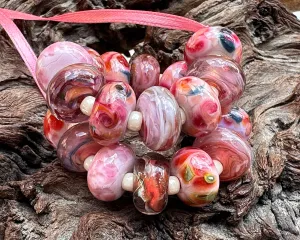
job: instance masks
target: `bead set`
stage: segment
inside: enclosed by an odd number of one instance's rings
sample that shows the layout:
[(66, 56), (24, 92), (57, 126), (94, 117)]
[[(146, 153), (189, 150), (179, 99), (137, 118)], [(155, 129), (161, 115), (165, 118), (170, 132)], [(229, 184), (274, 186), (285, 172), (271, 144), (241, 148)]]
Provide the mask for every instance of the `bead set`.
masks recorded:
[[(233, 107), (235, 102), (241, 97), (245, 86), (245, 77), (239, 65), (243, 48), (239, 39), (231, 30), (221, 27), (206, 27), (195, 33), (187, 42), (184, 53), (184, 59), (169, 66), (160, 77), (160, 65), (154, 57), (144, 54), (136, 57), (130, 65), (120, 52), (108, 52), (100, 55), (92, 49), (69, 42), (57, 42), (47, 47), (40, 55), (37, 61), (36, 74), (38, 80), (47, 94), (47, 103), (49, 108), (44, 119), (44, 132), (46, 137), (57, 150), (57, 155), (62, 165), (68, 170), (78, 172), (88, 171), (87, 178), (89, 190), (98, 199), (104, 201), (112, 201), (120, 198), (125, 191), (133, 191), (133, 202), (137, 209), (144, 214), (158, 214), (166, 207), (169, 195), (177, 195), (187, 205), (201, 207), (211, 203), (217, 195), (220, 181), (230, 181), (240, 178), (249, 170), (252, 157), (251, 148), (247, 140), (251, 132), (251, 125), (248, 114), (242, 109)], [(181, 133), (197, 138), (192, 146), (180, 149), (169, 162), (160, 154), (153, 152), (138, 160), (130, 146), (121, 143), (126, 131), (138, 132), (143, 143), (153, 151), (165, 151), (177, 144)]]

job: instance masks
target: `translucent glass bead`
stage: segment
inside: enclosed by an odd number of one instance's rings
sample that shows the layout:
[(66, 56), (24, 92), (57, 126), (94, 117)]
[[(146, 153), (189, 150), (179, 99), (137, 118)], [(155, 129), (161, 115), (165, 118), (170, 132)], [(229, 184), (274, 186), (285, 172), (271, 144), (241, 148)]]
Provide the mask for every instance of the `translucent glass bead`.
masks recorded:
[(67, 169), (71, 171), (78, 172), (84, 172), (86, 171), (84, 167), (84, 162), (90, 155), (95, 155), (102, 146), (95, 142), (91, 136), (89, 132), (89, 126), (87, 122), (75, 125), (66, 131), (61, 138), (58, 144), (57, 151), (57, 155), (62, 165)]
[(120, 139), (126, 132), (127, 124), (130, 113), (135, 109), (136, 103), (136, 99), (135, 94), (129, 84), (122, 82), (112, 82), (104, 85), (96, 98), (92, 112), (89, 121), (91, 134), (95, 140), (100, 144), (106, 146), (111, 145), (109, 144), (117, 143)]
[(186, 147), (178, 151), (174, 156), (171, 161), (171, 174), (175, 176), (179, 179), (181, 186), (178, 196), (184, 203), (190, 206), (197, 207), (201, 207), (206, 205), (212, 202), (215, 198), (218, 192), (219, 186), (219, 176), (216, 168), (211, 157), (207, 153), (202, 150), (195, 148), (190, 147)]
[(250, 168), (252, 156), (251, 149), (250, 145), (242, 138), (240, 136), (229, 130), (224, 128), (218, 128), (210, 134), (206, 136), (202, 137), (196, 139), (193, 146), (197, 147), (208, 153), (212, 159), (214, 159), (222, 163), (223, 167), (223, 171), (220, 175), (220, 181), (229, 181), (237, 179), (244, 175), (246, 171)]
[(53, 114), (57, 116), (57, 118), (63, 120), (67, 122), (80, 122), (88, 120), (88, 116), (87, 116), (81, 112), (80, 107), (81, 101), (87, 96), (95, 96), (103, 85), (103, 74), (98, 71), (95, 67), (89, 64), (84, 64), (80, 63), (71, 65), (64, 68), (57, 73), (51, 81), (48, 87), (47, 92), (47, 101), (49, 108)]
[(129, 83), (130, 79), (130, 66), (128, 62), (122, 54), (115, 52), (107, 52), (103, 54), (102, 53), (101, 57), (104, 62), (105, 66), (105, 81), (106, 83), (113, 82), (117, 82), (121, 81), (122, 82)]
[(44, 91), (46, 92), (49, 83), (56, 73), (57, 73), (66, 66), (77, 63), (84, 63), (93, 64), (93, 59), (87, 52), (84, 48), (77, 44), (72, 42), (57, 42), (50, 45), (42, 51), (37, 60), (36, 71), (36, 76)]
[(209, 133), (215, 129), (220, 120), (221, 116), (221, 109), (220, 104), (217, 93), (213, 88), (204, 81), (196, 77), (184, 77), (179, 80), (172, 85), (171, 90), (175, 97), (179, 105), (184, 111), (186, 116), (186, 120), (182, 127), (184, 132), (189, 135), (195, 137), (204, 135)]
[(165, 87), (166, 88), (170, 90), (171, 87), (173, 83), (182, 78), (186, 76), (187, 70), (188, 69), (187, 65), (185, 61), (180, 61), (174, 63), (167, 68), (162, 75), (162, 76), (159, 81), (159, 86)]
[(143, 159), (139, 159), (134, 166), (133, 198), (133, 201), (136, 208), (141, 212), (148, 215), (152, 215), (160, 213), (166, 207), (168, 200), (169, 171), (169, 165), (167, 161), (164, 161), (162, 156), (149, 156), (144, 157)]
[(163, 87), (157, 86), (153, 86), (144, 91), (140, 96), (138, 100), (136, 110), (142, 113), (143, 118), (142, 121), (142, 126), (140, 132), (142, 139), (146, 146), (153, 150), (158, 151), (162, 151), (170, 149), (177, 141), (179, 137), (181, 130), (181, 118), (180, 109), (174, 97), (169, 90)]
[(192, 35), (190, 39), (187, 41), (184, 52), (184, 58), (188, 65), (189, 65), (195, 60), (200, 57), (211, 55), (216, 55), (225, 56), (236, 61), (236, 62), (240, 63), (242, 55), (242, 45), (239, 38), (235, 33), (228, 29), (220, 26), (214, 27), (209, 27), (201, 29)]
[(122, 182), (124, 175), (128, 172), (132, 172), (135, 161), (135, 157), (134, 153), (131, 148), (125, 145), (121, 144), (115, 144), (107, 147), (103, 147), (95, 156), (93, 161), (88, 171), (87, 179), (90, 192), (98, 199), (104, 201), (112, 201), (117, 199), (121, 197), (124, 192), (122, 188)]
[(158, 62), (153, 56), (145, 54), (143, 54), (138, 56), (132, 61), (131, 68), (131, 85), (137, 97), (145, 90), (150, 87), (158, 85), (159, 81), (160, 73), (160, 67)]
[(222, 109), (222, 113), (225, 114), (229, 112), (232, 106), (241, 96), (244, 90), (245, 84), (246, 81), (242, 70), (239, 65), (232, 61), (226, 58), (217, 56), (207, 56), (196, 59), (193, 64), (189, 66), (189, 69), (187, 73), (188, 76), (195, 76), (202, 79), (212, 86), (216, 87), (219, 92), (219, 98)]
[(104, 73), (105, 69), (105, 64), (99, 53), (93, 49), (88, 47), (84, 47), (85, 49), (89, 54), (92, 58), (93, 60), (93, 64), (97, 69), (100, 72)]

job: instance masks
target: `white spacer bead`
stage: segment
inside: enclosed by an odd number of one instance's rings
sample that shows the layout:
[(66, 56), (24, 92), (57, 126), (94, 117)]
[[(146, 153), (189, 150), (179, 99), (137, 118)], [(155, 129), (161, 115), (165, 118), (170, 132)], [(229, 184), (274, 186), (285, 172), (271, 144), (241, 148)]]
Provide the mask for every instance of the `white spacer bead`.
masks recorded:
[(80, 109), (82, 113), (88, 116), (90, 116), (92, 111), (95, 100), (95, 97), (91, 96), (88, 96), (84, 98), (80, 105)]
[(223, 166), (221, 162), (217, 160), (213, 160), (215, 166), (217, 170), (219, 175), (223, 172)]
[(129, 130), (137, 132), (138, 131), (141, 129), (142, 122), (143, 116), (142, 118), (142, 113), (137, 111), (132, 111), (130, 114), (127, 125), (127, 127)]
[(181, 107), (180, 109), (180, 113), (181, 117), (182, 125), (186, 122), (186, 115), (183, 109)]
[(169, 179), (168, 191), (168, 195), (174, 195), (178, 193), (179, 193), (180, 189), (180, 184), (179, 179), (175, 176), (170, 176)]
[(83, 167), (84, 167), (86, 171), (88, 171), (94, 159), (94, 155), (93, 155), (91, 156), (90, 156), (85, 159)]
[(132, 192), (133, 190), (133, 173), (126, 173), (123, 178), (122, 182), (122, 186), (123, 190)]

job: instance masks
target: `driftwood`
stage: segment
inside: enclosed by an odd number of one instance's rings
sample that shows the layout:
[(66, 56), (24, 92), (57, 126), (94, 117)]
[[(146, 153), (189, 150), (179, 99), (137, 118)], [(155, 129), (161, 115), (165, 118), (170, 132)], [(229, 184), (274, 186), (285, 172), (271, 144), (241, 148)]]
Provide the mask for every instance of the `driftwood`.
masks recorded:
[[(167, 209), (160, 215), (151, 217), (142, 215), (135, 210), (129, 193), (116, 202), (104, 203), (94, 199), (88, 190), (85, 176), (65, 171), (55, 159), (55, 152), (44, 138), (42, 132), (42, 122), (47, 106), (39, 93), (28, 71), (4, 31), (0, 31), (0, 174), (0, 239), (184, 239), (202, 239), (206, 240), (229, 239), (278, 239), (293, 240), (300, 239), (300, 26), (300, 22), (278, 2), (274, 0), (257, 1), (253, 0), (186, 0), (178, 1), (148, 0), (99, 0), (87, 1), (67, 0), (40, 1), (0, 0), (0, 7), (41, 15), (49, 16), (70, 11), (100, 8), (122, 8), (155, 10), (186, 16), (206, 24), (227, 26), (235, 31), (241, 39), (244, 47), (243, 66), (247, 80), (246, 90), (238, 105), (244, 108), (250, 114), (254, 127), (251, 139), (255, 158), (250, 172), (240, 180), (222, 185), (216, 202), (211, 206), (200, 209), (188, 208), (175, 197), (170, 197)], [(127, 53), (129, 49), (135, 48), (137, 52), (148, 52), (156, 56), (164, 67), (182, 57), (183, 46), (190, 33), (179, 31), (160, 29), (124, 24), (85, 25), (77, 24), (28, 22), (16, 21), (37, 54), (46, 46), (58, 40), (68, 40), (92, 47), (100, 51), (115, 50)], [(127, 139), (136, 149), (139, 156), (147, 152), (134, 136)]]

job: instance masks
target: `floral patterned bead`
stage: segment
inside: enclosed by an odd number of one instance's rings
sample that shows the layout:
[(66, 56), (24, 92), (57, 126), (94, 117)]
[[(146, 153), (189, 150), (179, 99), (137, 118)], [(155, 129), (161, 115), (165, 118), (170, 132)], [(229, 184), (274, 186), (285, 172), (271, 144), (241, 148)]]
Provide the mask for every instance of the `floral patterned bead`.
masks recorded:
[(138, 56), (132, 61), (131, 68), (131, 85), (137, 97), (145, 90), (148, 88), (153, 86), (158, 85), (160, 74), (160, 67), (158, 62), (153, 56), (145, 54), (143, 54)]
[(229, 181), (237, 179), (244, 175), (246, 171), (250, 168), (252, 156), (251, 148), (249, 144), (242, 138), (240, 136), (229, 130), (224, 128), (218, 128), (210, 134), (206, 136), (202, 137), (196, 139), (193, 146), (197, 147), (208, 153), (212, 159), (217, 160), (223, 165), (223, 171), (220, 175), (220, 181)]
[(101, 57), (104, 62), (105, 66), (105, 81), (106, 83), (113, 82), (117, 82), (121, 81), (122, 82), (129, 83), (130, 79), (130, 66), (128, 62), (122, 54), (115, 52), (107, 52), (103, 54), (102, 53)]
[(200, 57), (211, 55), (218, 55), (225, 56), (234, 60), (239, 63), (240, 63), (242, 55), (242, 45), (239, 38), (235, 33), (228, 29), (223, 27), (218, 26), (216, 27), (209, 27), (201, 29), (192, 35), (190, 39), (187, 41), (184, 52), (184, 58), (188, 65), (189, 65), (195, 60)]
[(219, 98), (222, 109), (222, 113), (225, 114), (229, 112), (232, 106), (241, 96), (244, 90), (245, 84), (246, 81), (242, 70), (239, 65), (232, 61), (226, 58), (217, 56), (205, 56), (197, 59), (189, 68), (187, 75), (190, 76), (195, 76), (202, 79), (212, 86), (216, 87), (219, 92)]
[(64, 68), (56, 74), (49, 84), (47, 92), (47, 101), (49, 108), (54, 115), (59, 119), (63, 120), (67, 122), (80, 122), (88, 120), (89, 117), (82, 113), (80, 109), (80, 104), (83, 99), (87, 96), (95, 96), (103, 85), (103, 74), (98, 71), (94, 66), (80, 63), (71, 65)]
[(66, 131), (61, 138), (58, 144), (57, 155), (62, 165), (67, 169), (71, 171), (78, 172), (86, 172), (83, 165), (86, 158), (92, 155), (95, 155), (102, 146), (95, 142), (91, 136), (89, 132), (89, 126), (87, 122), (75, 125)]
[(133, 198), (133, 201), (136, 208), (141, 212), (148, 215), (152, 215), (160, 213), (166, 207), (168, 200), (169, 171), (169, 165), (167, 161), (161, 155), (155, 154), (146, 156), (142, 159), (139, 159), (134, 166)]
[(143, 141), (147, 147), (153, 150), (158, 151), (162, 151), (170, 149), (177, 141), (179, 137), (181, 130), (181, 119), (180, 110), (175, 98), (168, 89), (158, 86), (154, 86), (144, 91), (140, 96), (138, 100), (136, 110), (141, 112), (143, 116), (142, 125), (140, 132)]
[(132, 172), (135, 161), (135, 157), (134, 153), (131, 148), (125, 145), (121, 144), (115, 144), (107, 147), (103, 147), (95, 156), (93, 161), (88, 171), (87, 179), (90, 192), (98, 199), (104, 201), (112, 201), (117, 199), (121, 197), (124, 192), (122, 188), (122, 182), (124, 175), (128, 172)]
[(185, 61), (180, 61), (174, 63), (167, 68), (162, 75), (162, 76), (159, 81), (159, 86), (165, 87), (166, 88), (170, 90), (171, 87), (173, 83), (186, 76), (187, 70), (188, 69), (187, 64)]
[(106, 146), (118, 142), (125, 133), (127, 126), (128, 119), (131, 112), (135, 109), (136, 103), (136, 99), (135, 94), (130, 85), (123, 82), (112, 82), (104, 85), (96, 98), (92, 112), (89, 121), (91, 134), (95, 140), (100, 144)]
[(101, 57), (101, 56), (98, 52), (93, 49), (88, 47), (84, 47), (85, 49), (89, 54), (91, 56), (93, 60), (93, 64), (98, 70), (100, 72), (104, 73), (105, 69), (105, 64)]
[(187, 134), (194, 137), (201, 136), (209, 133), (213, 131), (217, 126), (220, 120), (221, 116), (221, 109), (220, 104), (217, 93), (213, 88), (204, 81), (196, 77), (184, 77), (179, 80), (172, 85), (171, 90), (177, 101), (179, 105), (184, 111), (186, 115), (186, 120), (183, 126), (183, 131)]
[(77, 44), (72, 42), (58, 42), (50, 45), (42, 51), (37, 60), (36, 71), (36, 76), (44, 91), (46, 92), (49, 83), (54, 76), (56, 74), (62, 69), (67, 66), (73, 64), (79, 63), (83, 63), (92, 64), (94, 59), (88, 54), (84, 48)]
[(178, 177), (180, 181), (181, 187), (178, 196), (184, 203), (190, 206), (197, 207), (201, 207), (206, 205), (212, 202), (215, 198), (218, 192), (219, 186), (219, 176), (216, 168), (211, 157), (207, 153), (202, 150), (196, 148), (190, 147), (185, 147), (178, 151), (174, 156), (171, 161), (171, 175)]

